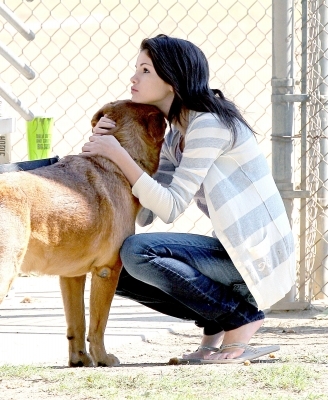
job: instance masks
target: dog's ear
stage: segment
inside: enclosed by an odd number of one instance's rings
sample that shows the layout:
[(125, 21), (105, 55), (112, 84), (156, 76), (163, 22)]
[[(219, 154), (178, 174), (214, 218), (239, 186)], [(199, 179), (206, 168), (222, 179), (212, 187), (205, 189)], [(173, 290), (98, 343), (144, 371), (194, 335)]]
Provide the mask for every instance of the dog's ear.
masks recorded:
[(92, 128), (95, 126), (100, 119), (102, 117), (106, 114), (108, 114), (113, 107), (114, 102), (110, 103), (108, 103), (106, 104), (95, 113), (92, 118), (91, 121)]
[(161, 141), (163, 138), (165, 132), (166, 126), (165, 118), (164, 117), (163, 113), (158, 110), (159, 111), (154, 111), (149, 113), (145, 118), (145, 126), (147, 126), (147, 129), (148, 135), (155, 139), (156, 142)]
[(91, 124), (92, 128), (95, 126), (100, 119), (100, 118), (104, 116), (104, 114), (100, 109), (98, 112), (94, 114), (91, 120)]

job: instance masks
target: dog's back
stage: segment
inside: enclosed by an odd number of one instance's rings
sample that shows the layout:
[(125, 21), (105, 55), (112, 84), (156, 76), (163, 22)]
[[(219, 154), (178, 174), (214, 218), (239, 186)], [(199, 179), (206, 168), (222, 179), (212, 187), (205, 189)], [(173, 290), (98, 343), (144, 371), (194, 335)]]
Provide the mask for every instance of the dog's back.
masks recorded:
[[(11, 279), (2, 279), (2, 276), (14, 276), (21, 270), (26, 272), (35, 271), (46, 274), (69, 276), (80, 276), (96, 268), (117, 263), (119, 248), (126, 237), (134, 233), (135, 219), (139, 204), (136, 198), (132, 195), (129, 183), (116, 165), (103, 157), (67, 156), (54, 165), (29, 171), (0, 174), (0, 209), (1, 215), (0, 238), (0, 298), (6, 295)], [(164, 134), (165, 126), (163, 115), (155, 107), (132, 103), (128, 101), (119, 101), (105, 106), (93, 119), (93, 124), (106, 112), (117, 124), (112, 132), (131, 155), (149, 174), (153, 174), (158, 166), (159, 153)]]

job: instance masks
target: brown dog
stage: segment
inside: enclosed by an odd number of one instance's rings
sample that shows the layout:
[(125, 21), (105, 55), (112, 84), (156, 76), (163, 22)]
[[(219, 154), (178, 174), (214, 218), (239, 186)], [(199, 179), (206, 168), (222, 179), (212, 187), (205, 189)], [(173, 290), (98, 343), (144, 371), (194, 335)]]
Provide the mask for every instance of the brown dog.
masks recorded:
[[(138, 200), (132, 195), (130, 184), (116, 164), (100, 156), (65, 156), (56, 164), (29, 171), (2, 173), (0, 177), (0, 303), (6, 295), (14, 279), (20, 271), (27, 272), (35, 271), (39, 273), (59, 276), (67, 324), (67, 338), (69, 342), (69, 366), (111, 366), (120, 362), (114, 355), (106, 353), (104, 345), (104, 333), (112, 300), (115, 292), (121, 268), (119, 250), (125, 238), (135, 232), (135, 218), (140, 206)], [(158, 169), (159, 155), (165, 131), (165, 122), (163, 114), (154, 106), (139, 104), (124, 100), (107, 104), (95, 114), (92, 120), (92, 127), (105, 114), (117, 123), (111, 132), (132, 157), (150, 176)], [(84, 286), (87, 272), (92, 272), (90, 299), (90, 323), (88, 336), (90, 356), (86, 353), (85, 335)]]

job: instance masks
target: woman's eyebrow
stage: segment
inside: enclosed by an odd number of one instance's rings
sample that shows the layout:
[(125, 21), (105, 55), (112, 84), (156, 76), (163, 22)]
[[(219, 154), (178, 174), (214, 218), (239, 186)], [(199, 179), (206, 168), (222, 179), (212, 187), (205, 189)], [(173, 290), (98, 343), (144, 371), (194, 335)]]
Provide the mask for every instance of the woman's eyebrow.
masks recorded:
[[(153, 66), (153, 65), (145, 62), (143, 63), (141, 63), (140, 66), (146, 65)], [(137, 67), (137, 65), (134, 66)]]

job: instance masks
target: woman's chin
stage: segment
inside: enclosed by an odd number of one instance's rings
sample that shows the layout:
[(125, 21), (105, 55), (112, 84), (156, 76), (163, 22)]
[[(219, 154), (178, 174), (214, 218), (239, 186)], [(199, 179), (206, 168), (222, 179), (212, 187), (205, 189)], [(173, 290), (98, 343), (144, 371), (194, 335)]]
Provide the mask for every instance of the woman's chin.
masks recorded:
[(131, 97), (131, 101), (132, 101), (136, 103), (149, 104), (147, 102), (143, 102), (143, 101), (133, 96)]

